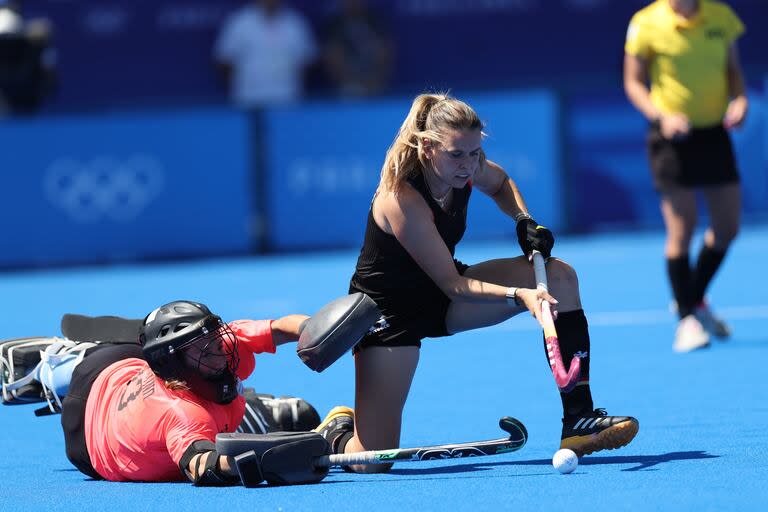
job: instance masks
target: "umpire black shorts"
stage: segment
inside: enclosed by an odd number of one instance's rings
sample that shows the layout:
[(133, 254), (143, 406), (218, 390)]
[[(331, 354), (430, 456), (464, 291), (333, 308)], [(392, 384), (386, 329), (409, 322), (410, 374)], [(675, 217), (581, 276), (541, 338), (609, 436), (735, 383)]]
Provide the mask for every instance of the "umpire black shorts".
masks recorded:
[(102, 371), (114, 363), (127, 358), (135, 358), (144, 359), (140, 345), (131, 343), (122, 344), (107, 344), (94, 347), (88, 350), (83, 360), (74, 370), (67, 394), (62, 404), (62, 412), (61, 421), (64, 434), (66, 454), (71, 463), (84, 474), (95, 479), (104, 479), (93, 469), (87, 449), (85, 434), (85, 419), (86, 401), (95, 380)]
[[(354, 347), (354, 352), (373, 346), (393, 347), (398, 346), (415, 346), (420, 348), (422, 339), (448, 336), (445, 320), (451, 301), (435, 284), (429, 283), (433, 286), (425, 286), (415, 290), (407, 290), (401, 294), (377, 300), (375, 293), (371, 295), (379, 306), (386, 321), (387, 326), (373, 333), (368, 334)], [(454, 262), (457, 270), (462, 276), (469, 266), (455, 259)], [(350, 293), (361, 290), (351, 288)]]
[(709, 127), (692, 129), (688, 137), (678, 140), (668, 140), (661, 135), (659, 122), (650, 124), (647, 136), (647, 151), (655, 189), (660, 193), (675, 188), (688, 188), (739, 183), (739, 177), (730, 136), (721, 124)]

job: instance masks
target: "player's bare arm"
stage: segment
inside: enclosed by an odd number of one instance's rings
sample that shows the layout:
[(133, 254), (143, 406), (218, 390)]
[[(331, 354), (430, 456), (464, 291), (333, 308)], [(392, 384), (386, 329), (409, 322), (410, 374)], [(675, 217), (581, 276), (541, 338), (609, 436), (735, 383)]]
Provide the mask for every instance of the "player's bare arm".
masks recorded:
[(744, 80), (737, 45), (733, 43), (729, 46), (727, 65), (727, 72), (729, 89), (729, 93), (732, 99), (729, 103), (724, 119), (724, 126), (729, 129), (741, 126), (746, 118), (749, 106), (746, 94)]
[(630, 101), (649, 121), (653, 121), (659, 118), (660, 113), (651, 101), (648, 83), (648, 71), (649, 63), (647, 59), (636, 55), (625, 54), (623, 73), (624, 88), (627, 96)]
[(662, 135), (668, 139), (685, 136), (690, 132), (690, 124), (688, 118), (681, 113), (664, 114), (658, 110), (651, 100), (648, 83), (649, 79), (649, 68), (650, 64), (648, 60), (640, 56), (625, 54), (624, 65), (624, 86), (626, 95), (635, 108), (639, 111), (651, 122), (659, 121)]
[(476, 188), (491, 198), (504, 213), (514, 219), (521, 213), (527, 213), (528, 210), (522, 195), (514, 180), (507, 174), (501, 166), (490, 160), (485, 160), (476, 174), (473, 184)]
[(273, 341), (276, 346), (286, 343), (295, 341), (299, 339), (302, 324), (309, 318), (308, 315), (294, 314), (279, 318), (273, 321), (271, 325)]
[[(411, 186), (404, 186), (400, 192), (379, 198), (381, 211), (387, 219), (393, 234), (417, 263), (446, 295), (454, 300), (481, 302), (489, 302), (506, 301), (509, 288), (461, 276), (456, 269), (453, 258), (437, 230), (432, 219), (432, 212), (418, 193)], [(538, 320), (540, 313), (538, 305), (540, 299), (545, 299), (553, 303), (557, 302), (548, 294), (534, 289), (517, 288), (516, 297), (525, 304)]]
[(198, 483), (205, 478), (206, 467), (210, 471), (212, 467), (214, 471), (220, 473), (224, 477), (232, 479), (237, 479), (238, 475), (228, 456), (219, 455), (215, 450), (211, 450), (195, 455), (188, 464), (186, 474), (190, 481), (194, 483)]

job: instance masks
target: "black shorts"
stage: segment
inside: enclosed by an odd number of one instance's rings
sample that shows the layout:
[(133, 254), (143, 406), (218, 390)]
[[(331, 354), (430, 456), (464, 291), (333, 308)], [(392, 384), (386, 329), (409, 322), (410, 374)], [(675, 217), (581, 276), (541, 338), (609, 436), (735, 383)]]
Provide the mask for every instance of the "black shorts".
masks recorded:
[(690, 135), (684, 139), (672, 141), (665, 138), (661, 135), (659, 123), (651, 123), (647, 136), (647, 151), (655, 189), (660, 192), (679, 187), (688, 188), (726, 184), (739, 182), (739, 176), (735, 160), (730, 136), (722, 125), (692, 129)]
[(131, 343), (102, 345), (88, 349), (84, 359), (74, 370), (67, 394), (63, 401), (61, 421), (64, 434), (66, 454), (71, 463), (84, 474), (95, 479), (103, 479), (92, 466), (88, 452), (85, 436), (85, 418), (86, 402), (92, 386), (101, 371), (118, 361), (129, 358), (144, 358), (140, 345)]
[[(451, 301), (436, 285), (413, 290), (409, 290), (399, 297), (377, 301), (387, 322), (388, 326), (374, 333), (367, 334), (354, 348), (354, 352), (373, 346), (412, 346), (421, 347), (421, 339), (429, 337), (443, 337), (449, 335), (445, 323), (445, 318)], [(454, 262), (457, 270), (462, 276), (469, 266), (455, 259)], [(350, 289), (350, 293), (360, 290)]]

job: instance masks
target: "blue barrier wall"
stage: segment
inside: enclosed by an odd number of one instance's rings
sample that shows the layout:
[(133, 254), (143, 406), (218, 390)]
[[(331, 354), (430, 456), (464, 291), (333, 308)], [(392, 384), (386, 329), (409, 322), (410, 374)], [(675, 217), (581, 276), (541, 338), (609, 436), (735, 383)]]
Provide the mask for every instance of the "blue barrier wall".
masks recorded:
[(3, 234), (0, 266), (26, 266), (237, 253), (247, 251), (251, 246), (249, 223), (252, 207), (250, 184), (248, 122), (244, 115), (228, 111), (199, 111), (179, 113), (110, 114), (94, 117), (82, 116), (0, 121), (0, 171), (3, 177), (4, 192), (0, 207), (0, 230)]
[[(267, 138), (267, 216), (269, 220), (268, 249), (279, 250), (359, 246), (363, 238), (367, 211), (378, 182), (380, 169), (386, 152), (410, 107), (410, 97), (370, 103), (318, 102), (301, 107), (272, 110), (266, 113), (265, 126)], [(529, 207), (539, 221), (557, 230), (562, 224), (560, 177), (559, 106), (555, 96), (549, 91), (464, 97), (486, 122), (488, 136), (484, 146), (489, 158), (498, 162), (518, 181)], [(477, 191), (471, 201), (466, 239), (497, 238), (514, 234), (513, 222), (498, 211), (494, 203)]]
[[(549, 87), (612, 90), (620, 81), (624, 37), (631, 15), (651, 0), (368, 0), (391, 33), (396, 52), (391, 89), (409, 94), (431, 87), (472, 88), (529, 87), (544, 84)], [(29, 16), (47, 16), (53, 21), (59, 57), (59, 84), (53, 107), (68, 108), (97, 105), (174, 104), (202, 101), (224, 101), (226, 91), (213, 66), (212, 49), (217, 32), (227, 15), (250, 0), (145, 0), (119, 1), (89, 0), (38, 0), (22, 2)], [(768, 46), (768, 3), (764, 0), (727, 0), (748, 26), (739, 46), (748, 79), (761, 80), (766, 68), (765, 50)], [(334, 0), (285, 0), (308, 17), (319, 40), (330, 15), (340, 4)], [(440, 48), (424, 58), (424, 41), (432, 41)]]
[[(360, 246), (363, 236), (366, 216), (386, 150), (410, 106), (410, 97), (372, 102), (320, 102), (264, 112), (259, 132), (254, 132), (247, 114), (217, 109), (176, 112), (119, 113), (0, 121), (0, 165), (5, 187), (0, 209), (0, 231), (4, 236), (0, 253), (0, 268), (247, 253), (257, 246), (276, 251)], [(557, 233), (574, 230), (661, 228), (661, 221), (646, 162), (644, 144), (645, 122), (622, 97), (571, 98), (566, 125), (561, 126), (560, 100), (553, 92), (536, 91), (465, 96), (487, 124), (484, 146), (490, 158), (500, 163), (517, 181), (534, 216)], [(768, 219), (768, 111), (764, 95), (752, 90), (750, 115), (744, 128), (732, 133), (744, 184), (744, 210), (747, 221)], [(466, 240), (514, 238), (514, 227), (489, 198), (476, 191), (471, 202)], [(254, 154), (255, 139), (261, 139), (262, 154)], [(256, 161), (261, 162), (259, 180), (253, 181)]]

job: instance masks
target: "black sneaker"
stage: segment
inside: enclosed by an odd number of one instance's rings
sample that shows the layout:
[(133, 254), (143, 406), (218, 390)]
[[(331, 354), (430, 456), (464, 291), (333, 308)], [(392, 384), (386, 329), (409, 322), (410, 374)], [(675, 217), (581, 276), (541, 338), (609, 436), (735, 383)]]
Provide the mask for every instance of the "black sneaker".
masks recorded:
[(329, 412), (319, 426), (313, 430), (321, 435), (331, 445), (333, 453), (338, 453), (338, 446), (339, 442), (345, 434), (354, 432), (354, 409), (344, 406), (336, 406)]
[(563, 426), (560, 449), (565, 448), (573, 450), (579, 457), (598, 451), (608, 449), (617, 449), (630, 443), (639, 430), (639, 423), (636, 418), (624, 416), (608, 416), (605, 410), (600, 408), (585, 414), (563, 419)]

